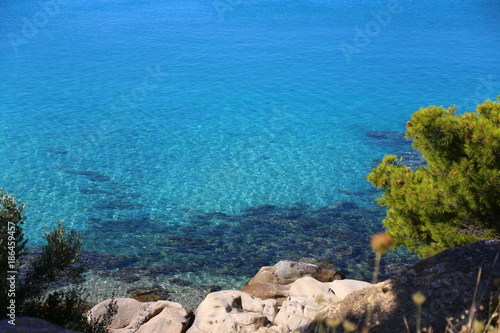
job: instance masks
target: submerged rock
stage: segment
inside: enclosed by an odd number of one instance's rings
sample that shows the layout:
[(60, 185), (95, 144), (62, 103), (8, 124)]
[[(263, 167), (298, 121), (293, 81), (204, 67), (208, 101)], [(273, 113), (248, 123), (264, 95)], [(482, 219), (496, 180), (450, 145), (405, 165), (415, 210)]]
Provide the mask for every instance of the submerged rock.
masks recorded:
[(168, 279), (169, 283), (180, 286), (189, 286), (193, 284), (193, 282), (186, 280), (178, 278), (174, 278), (172, 279)]
[(79, 175), (87, 177), (90, 181), (100, 182), (104, 182), (108, 181), (112, 178), (111, 177), (96, 172), (90, 171), (69, 170), (68, 170), (64, 170), (65, 173), (73, 175)]
[(163, 300), (167, 300), (169, 296), (170, 292), (167, 290), (159, 286), (155, 286), (151, 287), (136, 287), (128, 289), (127, 291), (132, 297), (134, 299), (140, 302), (147, 302)]
[(213, 292), (221, 291), (222, 289), (222, 287), (218, 285), (211, 285), (207, 286), (201, 286), (202, 289), (205, 294), (209, 294)]

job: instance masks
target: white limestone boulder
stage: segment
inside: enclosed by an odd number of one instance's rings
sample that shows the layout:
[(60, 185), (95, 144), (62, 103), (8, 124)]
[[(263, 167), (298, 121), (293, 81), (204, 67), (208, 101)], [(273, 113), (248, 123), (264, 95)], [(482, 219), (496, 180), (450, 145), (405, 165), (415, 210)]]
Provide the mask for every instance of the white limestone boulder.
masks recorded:
[(290, 285), (289, 296), (287, 300), (283, 302), (282, 306), (274, 322), (277, 326), (280, 332), (293, 332), (301, 327), (309, 325), (315, 318), (317, 313), (329, 304), (336, 302), (340, 300), (337, 296), (335, 296), (329, 287), (329, 283), (323, 283), (311, 277), (302, 277)]
[(257, 283), (269, 283), (283, 285), (287, 285), (304, 276), (311, 276), (321, 282), (327, 282), (343, 278), (342, 274), (330, 269), (324, 268), (320, 266), (308, 263), (284, 260), (279, 262), (273, 266), (264, 266), (259, 271), (246, 285), (251, 285)]
[(276, 301), (271, 299), (267, 300), (262, 300), (244, 292), (233, 290), (210, 293), (199, 306), (195, 312), (195, 319), (192, 326), (188, 329), (187, 333), (214, 333), (218, 332), (231, 333), (256, 333), (260, 328), (265, 327), (274, 321), (277, 310)]
[(348, 279), (342, 280), (336, 280), (328, 284), (329, 288), (339, 299), (343, 299), (352, 292), (372, 286), (370, 283), (363, 281)]
[[(117, 312), (113, 317), (111, 323), (107, 328), (109, 333), (127, 333), (131, 332), (142, 333), (150, 332), (161, 333), (180, 333), (185, 331), (191, 320), (192, 312), (185, 309), (178, 303), (167, 301), (146, 302), (142, 303), (130, 298), (116, 298)], [(107, 307), (112, 300), (108, 299), (98, 304), (89, 311), (89, 317), (96, 318), (102, 318), (107, 311)]]

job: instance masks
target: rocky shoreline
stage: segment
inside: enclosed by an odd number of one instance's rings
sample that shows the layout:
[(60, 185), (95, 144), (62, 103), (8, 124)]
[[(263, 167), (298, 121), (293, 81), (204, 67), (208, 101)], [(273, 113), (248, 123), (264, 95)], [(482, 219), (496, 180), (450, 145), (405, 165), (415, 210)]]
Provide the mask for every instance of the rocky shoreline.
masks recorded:
[[(400, 273), (387, 280), (374, 285), (366, 282), (345, 278), (342, 274), (331, 269), (308, 263), (288, 261), (281, 261), (273, 266), (262, 267), (242, 290), (225, 290), (210, 292), (194, 312), (175, 302), (161, 300), (142, 302), (129, 298), (116, 298), (118, 311), (108, 328), (111, 333), (139, 333), (154, 332), (177, 333), (242, 332), (279, 333), (327, 331), (338, 324), (337, 332), (345, 331), (341, 323), (346, 322), (359, 327), (367, 322), (376, 323), (369, 332), (404, 332), (406, 325), (415, 328), (416, 306), (412, 297), (417, 291), (423, 295), (422, 316), (422, 327), (433, 327), (435, 332), (442, 332), (450, 321), (458, 328), (467, 322), (472, 305), (484, 305), (493, 297), (498, 297), (500, 288), (500, 240), (488, 240), (445, 251), (427, 259), (422, 260)], [(2, 332), (70, 332), (34, 318), (18, 318), (15, 328), (2, 321), (0, 328)], [(89, 313), (94, 318), (104, 315), (111, 300), (105, 300), (91, 309)], [(481, 319), (489, 315), (484, 311), (477, 310), (475, 317)]]

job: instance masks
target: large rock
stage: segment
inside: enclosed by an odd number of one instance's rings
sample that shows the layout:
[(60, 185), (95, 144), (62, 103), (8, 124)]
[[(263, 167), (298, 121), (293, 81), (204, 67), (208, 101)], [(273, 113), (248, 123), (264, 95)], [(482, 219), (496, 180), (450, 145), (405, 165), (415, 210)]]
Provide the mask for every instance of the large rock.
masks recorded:
[[(428, 259), (422, 260), (390, 280), (385, 281), (364, 289), (352, 292), (341, 301), (328, 305), (319, 315), (325, 320), (343, 320), (347, 319), (352, 322), (365, 322), (369, 312), (372, 322), (380, 322), (369, 332), (405, 332), (404, 317), (408, 321), (411, 328), (415, 328), (416, 318), (416, 305), (412, 299), (412, 295), (419, 291), (427, 298), (422, 307), (422, 327), (432, 327), (434, 332), (443, 332), (447, 324), (447, 318), (452, 318), (457, 330), (468, 320), (468, 311), (473, 303), (473, 295), (477, 289), (477, 304), (487, 305), (491, 297), (498, 297), (499, 289), (497, 284), (500, 278), (500, 240), (488, 240), (457, 248), (444, 251)], [(305, 332), (314, 332), (319, 329), (317, 324), (311, 324)], [(476, 318), (481, 319), (488, 315), (485, 310), (476, 312)], [(476, 280), (481, 269), (480, 281), (476, 289)]]
[(343, 279), (343, 275), (340, 273), (330, 269), (324, 268), (320, 266), (308, 263), (289, 261), (281, 261), (273, 266), (264, 266), (259, 271), (246, 285), (251, 285), (257, 283), (269, 283), (283, 285), (287, 285), (304, 276), (310, 276), (321, 282), (329, 282), (338, 279)]
[(248, 293), (256, 297), (263, 299), (276, 299), (278, 306), (282, 306), (281, 305), (288, 295), (290, 287), (289, 285), (285, 286), (277, 284), (260, 282), (245, 286), (241, 291)]
[(15, 319), (15, 326), (9, 323), (9, 320), (4, 320), (0, 321), (0, 332), (5, 333), (77, 333), (77, 332), (70, 330), (65, 329), (50, 323), (42, 319), (29, 317), (21, 317)]
[[(183, 308), (180, 304), (168, 301), (144, 302), (139, 302), (133, 299), (127, 298), (116, 298), (117, 312), (113, 318), (111, 323), (107, 328), (109, 333), (145, 333), (149, 332), (162, 333), (180, 333), (185, 331), (189, 325), (192, 318), (192, 312)], [(111, 300), (109, 299), (98, 304), (90, 310), (89, 315), (94, 318), (98, 318), (104, 315)]]
[(274, 322), (280, 332), (287, 333), (294, 332), (299, 329), (308, 325), (312, 322), (319, 311), (324, 308), (327, 303), (320, 299), (316, 300), (304, 297), (289, 297), (283, 304)]
[(290, 285), (289, 294), (290, 297), (301, 297), (313, 299), (318, 299), (331, 301), (335, 301), (339, 300), (330, 288), (330, 283), (323, 283), (311, 277), (306, 276), (296, 280), (295, 282)]
[(289, 261), (280, 261), (275, 265), (262, 267), (259, 271), (247, 284), (241, 291), (249, 293), (262, 299), (276, 299), (279, 307), (284, 302), (289, 295), (290, 284), (299, 279), (305, 276), (310, 276), (321, 282), (329, 282), (337, 279), (341, 279), (345, 278), (342, 274), (330, 269), (324, 268), (320, 266), (308, 263)]
[(311, 277), (302, 277), (291, 284), (288, 299), (283, 304), (274, 322), (279, 328), (280, 332), (293, 332), (301, 327), (309, 324), (314, 320), (317, 313), (329, 304), (340, 300), (332, 291), (329, 287), (330, 283), (323, 283)]
[(205, 299), (199, 306), (195, 313), (195, 320), (192, 326), (186, 333), (216, 333), (220, 332), (229, 333), (253, 333), (273, 322), (276, 316), (277, 308), (275, 300), (262, 300), (251, 295), (240, 291), (230, 290), (211, 293)]
[(336, 280), (330, 283), (329, 282), (329, 287), (332, 292), (340, 299), (344, 299), (348, 295), (353, 292), (360, 289), (366, 288), (372, 286), (372, 284), (367, 282), (357, 280), (347, 279), (342, 280)]

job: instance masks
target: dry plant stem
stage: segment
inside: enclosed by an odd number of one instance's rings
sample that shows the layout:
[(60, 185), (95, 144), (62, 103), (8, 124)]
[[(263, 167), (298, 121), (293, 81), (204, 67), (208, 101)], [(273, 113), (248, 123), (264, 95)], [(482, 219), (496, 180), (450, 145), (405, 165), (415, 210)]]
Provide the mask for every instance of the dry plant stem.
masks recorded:
[[(497, 318), (500, 314), (500, 295), (498, 298), (498, 304), (496, 308), (491, 312), (489, 313), (489, 317), (488, 321), (486, 325), (486, 328), (490, 327), (495, 316), (496, 313)], [(500, 332), (500, 321), (497, 325), (498, 332)], [(490, 304), (492, 304), (492, 301), (490, 301)]]
[(421, 333), (422, 332), (421, 327), (421, 308), (422, 308), (420, 304), (417, 304), (417, 308), (416, 325), (416, 331), (417, 333)]
[(403, 318), (403, 322), (404, 322), (407, 333), (411, 333), (408, 322), (405, 316)]
[[(493, 262), (491, 266), (491, 269), (494, 270), (494, 266), (495, 267), (499, 257), (500, 253), (497, 253)], [(479, 295), (478, 299), (478, 303), (481, 303), (483, 299), (484, 295), (484, 294), (486, 291), (487, 290), (483, 290), (481, 294)], [(490, 275), (488, 278), (487, 283), (488, 285), (491, 281), (492, 276)]]
[(379, 271), (381, 258), (382, 254), (381, 252), (376, 252), (375, 263), (375, 265), (373, 275), (372, 284), (376, 284), (377, 283)]
[(371, 315), (372, 317), (371, 309), (368, 309), (365, 324), (362, 329), (361, 333), (367, 333), (370, 331), (371, 325)]
[[(374, 271), (373, 273), (372, 284), (376, 284), (377, 283), (380, 265), (382, 253), (378, 251), (379, 252), (374, 252), (376, 253)], [(365, 327), (369, 330), (371, 326), (370, 327), (371, 323), (372, 311), (368, 304), (366, 321), (365, 322)]]
[(474, 292), (471, 307), (469, 313), (468, 323), (467, 325), (468, 329), (472, 331), (472, 325), (475, 314), (476, 308), (476, 299), (478, 291), (479, 285), (480, 280), (482, 271), (482, 267), (480, 267), (478, 271), (478, 272), (475, 289)]
[(452, 319), (453, 318), (447, 318), (446, 320), (448, 324), (445, 329), (445, 333), (455, 333), (455, 330), (453, 329), (454, 325)]

